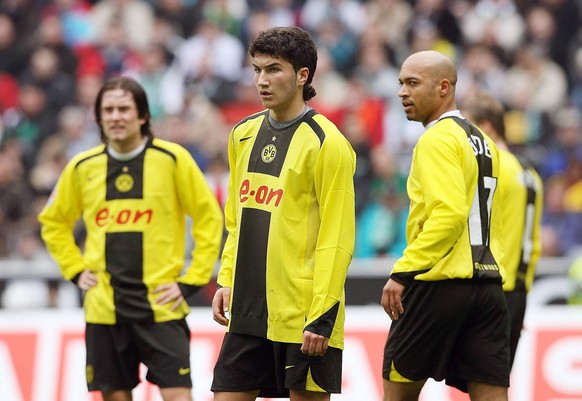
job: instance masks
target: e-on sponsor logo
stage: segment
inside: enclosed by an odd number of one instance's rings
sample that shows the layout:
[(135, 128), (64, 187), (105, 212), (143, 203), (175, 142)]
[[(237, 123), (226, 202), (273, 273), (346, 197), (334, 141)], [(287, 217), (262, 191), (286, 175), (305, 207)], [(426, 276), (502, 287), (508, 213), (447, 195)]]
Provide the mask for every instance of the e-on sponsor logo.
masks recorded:
[(274, 206), (278, 206), (282, 198), (283, 194), (283, 189), (278, 189), (276, 190), (265, 185), (261, 185), (256, 189), (251, 189), (250, 181), (247, 179), (242, 182), (239, 192), (240, 198), (240, 203), (245, 203), (252, 197), (257, 204), (262, 204), (269, 205), (274, 202)]

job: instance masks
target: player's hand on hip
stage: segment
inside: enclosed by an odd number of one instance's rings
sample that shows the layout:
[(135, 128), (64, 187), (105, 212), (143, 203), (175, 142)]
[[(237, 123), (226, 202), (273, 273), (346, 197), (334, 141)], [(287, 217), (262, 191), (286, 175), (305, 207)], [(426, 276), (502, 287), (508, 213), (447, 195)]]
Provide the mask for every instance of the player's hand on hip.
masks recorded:
[(391, 320), (398, 320), (400, 316), (404, 311), (402, 303), (402, 295), (406, 286), (392, 279), (389, 279), (383, 289), (381, 303), (385, 311), (389, 316)]
[(213, 298), (212, 305), (213, 319), (218, 323), (224, 326), (228, 325), (230, 316), (229, 315), (229, 306), (230, 302), (231, 288), (227, 287), (220, 287), (216, 292)]
[(173, 302), (171, 309), (172, 311), (177, 309), (181, 304), (185, 300), (177, 282), (172, 283), (160, 284), (153, 290), (154, 294), (159, 294), (155, 301), (157, 304), (164, 305)]
[(304, 354), (311, 356), (322, 356), (326, 353), (328, 346), (329, 340), (327, 337), (305, 330), (303, 333), (303, 340), (301, 350)]
[(79, 278), (77, 282), (77, 286), (82, 290), (86, 291), (93, 287), (97, 285), (98, 279), (96, 274), (90, 270), (89, 269), (85, 269), (79, 276)]

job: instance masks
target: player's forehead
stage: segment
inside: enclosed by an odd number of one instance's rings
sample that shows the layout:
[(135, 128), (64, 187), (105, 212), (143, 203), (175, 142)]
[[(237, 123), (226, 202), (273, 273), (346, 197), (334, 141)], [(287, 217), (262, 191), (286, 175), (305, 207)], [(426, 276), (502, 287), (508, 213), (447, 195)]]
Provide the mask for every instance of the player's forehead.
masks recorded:
[(118, 105), (122, 105), (126, 106), (135, 104), (133, 94), (130, 92), (123, 89), (117, 88), (116, 88), (105, 91), (103, 94), (101, 103), (101, 107), (111, 106)]
[(274, 66), (279, 66), (284, 68), (287, 67), (292, 67), (291, 63), (281, 57), (264, 53), (256, 53), (252, 58), (253, 65), (260, 68), (264, 68)]

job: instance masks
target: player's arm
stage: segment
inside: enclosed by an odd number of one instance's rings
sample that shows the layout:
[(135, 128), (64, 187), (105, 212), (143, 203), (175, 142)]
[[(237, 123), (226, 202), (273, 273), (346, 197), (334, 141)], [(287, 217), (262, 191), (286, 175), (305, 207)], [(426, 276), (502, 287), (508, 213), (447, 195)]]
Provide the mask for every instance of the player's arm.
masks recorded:
[(59, 266), (64, 278), (77, 283), (79, 276), (85, 269), (82, 253), (75, 241), (74, 234), (74, 227), (81, 214), (82, 208), (80, 194), (76, 177), (75, 164), (73, 160), (64, 169), (46, 204), (38, 217), (41, 228), (41, 235), (48, 251)]
[(426, 221), (422, 222), (422, 229), (416, 238), (409, 242), (401, 258), (395, 263), (390, 277), (406, 286), (412, 281), (417, 274), (425, 272), (429, 270), (452, 250), (464, 230), (469, 214), (470, 206), (467, 200), (467, 192), (462, 165), (462, 148), (467, 144), (460, 141), (466, 141), (466, 137), (462, 138), (450, 133), (438, 133), (431, 135), (426, 134), (418, 141), (414, 162), (419, 172), (419, 185), (422, 189), (422, 195), (425, 205)]
[(307, 334), (304, 338), (303, 351), (311, 355), (318, 355), (327, 348), (327, 340), (331, 337), (343, 295), (347, 271), (353, 254), (355, 233), (355, 202), (353, 178), (355, 170), (355, 154), (350, 146), (342, 137), (328, 136), (324, 141), (316, 164), (315, 191), (319, 203), (320, 225), (315, 253), (313, 288), (313, 298), (305, 326), (305, 330), (315, 335)]
[(237, 216), (239, 191), (237, 187), (237, 182), (236, 177), (238, 173), (237, 169), (234, 131), (232, 131), (229, 138), (228, 151), (229, 167), (230, 171), (228, 185), (228, 192), (225, 207), (225, 227), (227, 231), (227, 236), (221, 258), (221, 265), (218, 273), (217, 282), (221, 287), (232, 287), (233, 283), (234, 258), (237, 241)]

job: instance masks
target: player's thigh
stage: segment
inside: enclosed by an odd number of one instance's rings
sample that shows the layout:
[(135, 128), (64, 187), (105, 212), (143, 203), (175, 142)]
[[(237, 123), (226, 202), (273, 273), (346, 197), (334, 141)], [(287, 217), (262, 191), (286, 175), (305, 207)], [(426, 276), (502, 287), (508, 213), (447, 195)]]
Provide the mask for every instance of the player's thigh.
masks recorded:
[(192, 393), (192, 389), (187, 387), (176, 387), (172, 388), (160, 388), (160, 393), (163, 401), (193, 401)]
[(218, 391), (214, 393), (213, 401), (253, 401), (257, 398), (259, 391), (234, 392)]
[(383, 380), (384, 401), (417, 401), (421, 391), (426, 381), (424, 380), (413, 382), (406, 383)]
[(132, 401), (132, 396), (131, 391), (123, 390), (115, 390), (117, 391), (106, 392), (102, 392), (102, 395), (103, 401)]
[(311, 391), (294, 389), (290, 389), (290, 401), (330, 401), (330, 393), (315, 392)]
[(508, 401), (508, 391), (506, 387), (502, 386), (488, 384), (476, 382), (468, 382), (468, 389), (471, 401)]

